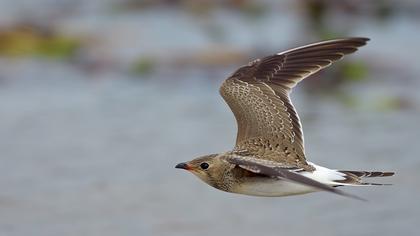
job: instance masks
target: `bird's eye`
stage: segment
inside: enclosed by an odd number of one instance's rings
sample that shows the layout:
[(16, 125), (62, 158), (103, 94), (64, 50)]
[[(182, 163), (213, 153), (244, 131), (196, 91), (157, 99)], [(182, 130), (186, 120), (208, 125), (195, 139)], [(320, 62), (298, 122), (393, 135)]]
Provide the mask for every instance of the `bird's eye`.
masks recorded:
[(207, 169), (209, 166), (209, 164), (205, 162), (204, 162), (200, 164), (200, 167), (203, 169)]

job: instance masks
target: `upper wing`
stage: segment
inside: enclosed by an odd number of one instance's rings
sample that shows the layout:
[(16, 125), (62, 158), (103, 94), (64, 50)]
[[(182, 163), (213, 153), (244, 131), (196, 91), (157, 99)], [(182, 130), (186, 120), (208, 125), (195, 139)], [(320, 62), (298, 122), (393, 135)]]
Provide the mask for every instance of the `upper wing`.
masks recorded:
[(365, 45), (368, 40), (367, 38), (349, 38), (325, 41), (297, 48), (260, 59), (255, 60), (237, 70), (232, 76), (225, 80), (220, 88), (220, 93), (231, 109), (235, 116), (238, 126), (238, 130), (235, 151), (244, 151), (255, 156), (288, 164), (292, 166), (308, 166), (305, 159), (303, 133), (298, 115), (289, 97), (292, 88), (301, 80), (340, 59), (345, 55), (356, 51), (358, 47)]

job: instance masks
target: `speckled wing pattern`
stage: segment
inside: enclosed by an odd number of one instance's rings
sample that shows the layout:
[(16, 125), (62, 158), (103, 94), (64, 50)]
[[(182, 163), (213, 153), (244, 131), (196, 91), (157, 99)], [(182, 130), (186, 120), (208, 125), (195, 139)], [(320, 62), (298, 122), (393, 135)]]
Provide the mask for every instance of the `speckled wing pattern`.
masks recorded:
[(293, 87), (300, 81), (337, 61), (347, 54), (355, 52), (357, 48), (365, 45), (369, 38), (345, 38), (325, 41), (293, 49), (253, 61), (235, 71), (229, 78), (224, 81), (220, 88), (220, 93), (233, 112), (237, 122), (238, 128), (236, 144), (234, 151), (239, 154), (274, 161), (285, 167), (298, 167), (309, 171), (312, 167), (306, 161), (305, 157), (303, 131), (298, 115), (290, 99), (289, 95)]

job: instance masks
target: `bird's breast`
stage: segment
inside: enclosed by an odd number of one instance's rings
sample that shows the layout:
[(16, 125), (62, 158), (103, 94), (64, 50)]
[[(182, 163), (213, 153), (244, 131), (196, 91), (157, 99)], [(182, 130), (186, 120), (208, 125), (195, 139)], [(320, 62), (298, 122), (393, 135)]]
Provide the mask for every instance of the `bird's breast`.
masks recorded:
[(283, 196), (302, 194), (318, 191), (317, 189), (303, 185), (291, 182), (273, 178), (268, 178), (260, 177), (258, 178), (252, 178), (246, 179), (242, 182), (231, 189), (231, 191), (235, 193), (256, 196), (276, 197)]

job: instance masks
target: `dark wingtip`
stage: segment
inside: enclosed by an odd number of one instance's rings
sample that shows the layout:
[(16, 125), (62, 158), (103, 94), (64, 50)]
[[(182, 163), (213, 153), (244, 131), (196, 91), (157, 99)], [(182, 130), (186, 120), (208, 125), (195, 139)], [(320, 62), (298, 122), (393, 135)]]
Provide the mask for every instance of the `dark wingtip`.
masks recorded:
[(364, 37), (354, 37), (354, 39), (367, 42), (368, 41), (370, 41), (370, 38)]

